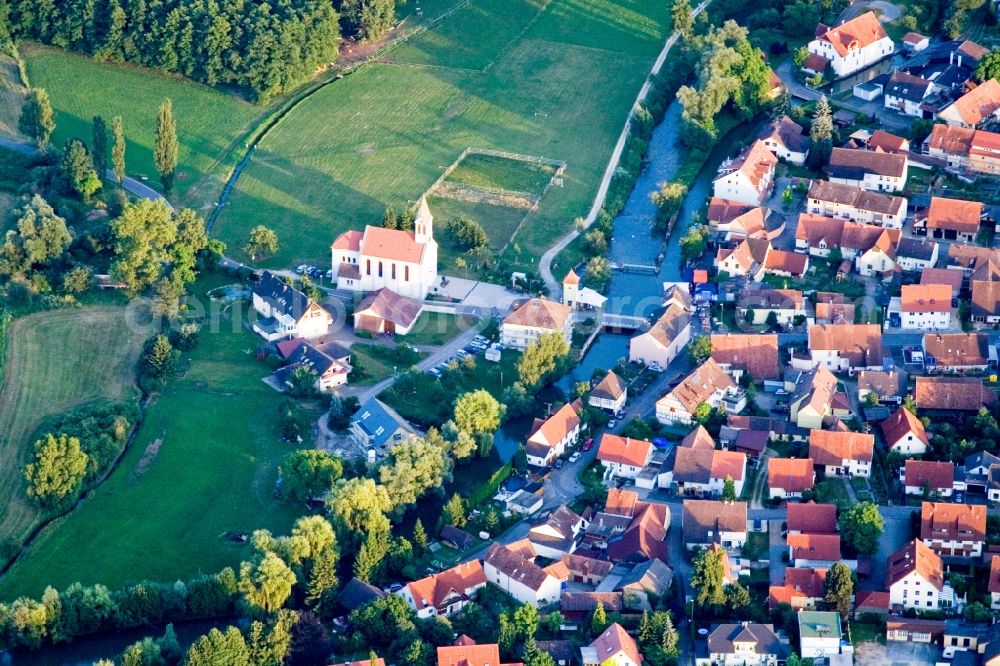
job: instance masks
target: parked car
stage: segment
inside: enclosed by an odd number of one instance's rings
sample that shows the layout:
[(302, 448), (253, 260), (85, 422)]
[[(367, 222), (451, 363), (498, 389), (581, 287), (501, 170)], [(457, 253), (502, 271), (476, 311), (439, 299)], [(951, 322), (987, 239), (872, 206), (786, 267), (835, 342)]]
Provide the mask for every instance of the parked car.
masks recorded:
[(328, 279), (332, 280), (334, 275), (334, 270), (330, 269), (325, 272), (325, 277)]
[(555, 469), (561, 469), (564, 465), (564, 460), (560, 459), (557, 459), (554, 464)]
[(308, 266), (303, 264), (296, 267), (294, 270), (295, 273), (300, 275), (304, 273), (308, 267)]
[(619, 419), (615, 418), (611, 418), (608, 422), (607, 424), (607, 428), (614, 428), (617, 424)]
[(580, 458), (581, 454), (579, 451), (572, 453), (569, 459), (569, 463), (574, 463)]
[(592, 438), (588, 438), (584, 443), (582, 447), (583, 452), (584, 451), (588, 451), (592, 448), (594, 443), (594, 439)]

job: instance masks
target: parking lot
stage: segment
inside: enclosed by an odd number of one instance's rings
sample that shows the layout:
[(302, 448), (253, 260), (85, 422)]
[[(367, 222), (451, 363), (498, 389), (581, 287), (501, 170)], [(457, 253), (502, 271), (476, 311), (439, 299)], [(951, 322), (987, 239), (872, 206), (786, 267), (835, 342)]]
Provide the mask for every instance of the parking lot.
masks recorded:
[(937, 645), (918, 643), (890, 642), (886, 645), (873, 642), (866, 642), (857, 646), (855, 652), (855, 663), (859, 666), (909, 666), (913, 664), (935, 664), (941, 657), (942, 651)]
[(460, 362), (465, 358), (470, 356), (475, 357), (481, 354), (485, 355), (486, 360), (493, 361), (499, 361), (501, 351), (504, 347), (498, 342), (491, 344), (483, 335), (478, 335), (464, 347), (456, 351), (453, 355), (430, 368), (424, 372), (435, 377), (441, 377), (443, 373), (451, 362)]

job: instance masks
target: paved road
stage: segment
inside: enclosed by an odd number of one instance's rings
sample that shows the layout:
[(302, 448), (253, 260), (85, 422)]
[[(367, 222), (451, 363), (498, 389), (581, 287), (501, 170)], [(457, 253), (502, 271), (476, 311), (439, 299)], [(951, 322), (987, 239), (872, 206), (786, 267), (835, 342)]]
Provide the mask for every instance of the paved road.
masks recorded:
[[(557, 298), (561, 293), (561, 280), (555, 280), (551, 268), (554, 258), (585, 230), (595, 222), (604, 202), (610, 184), (627, 142), (631, 124), (631, 115), (625, 123), (606, 168), (590, 210), (584, 220), (582, 229), (575, 229), (565, 235), (553, 246), (542, 255), (539, 265), (539, 270), (551, 298)], [(679, 33), (674, 32), (666, 41), (635, 101), (633, 108), (644, 101), (651, 87), (651, 81), (660, 71), (670, 51), (679, 39)], [(705, 0), (692, 10), (695, 18), (707, 7), (711, 0)]]
[[(139, 181), (127, 176), (123, 184), (124, 188), (137, 197), (150, 200), (163, 200), (172, 211), (173, 207), (161, 193)], [(0, 137), (0, 147), (8, 149), (26, 155), (33, 155), (39, 152), (36, 146), (5, 137)], [(107, 169), (106, 176), (109, 182), (113, 182), (117, 179), (112, 169)]]

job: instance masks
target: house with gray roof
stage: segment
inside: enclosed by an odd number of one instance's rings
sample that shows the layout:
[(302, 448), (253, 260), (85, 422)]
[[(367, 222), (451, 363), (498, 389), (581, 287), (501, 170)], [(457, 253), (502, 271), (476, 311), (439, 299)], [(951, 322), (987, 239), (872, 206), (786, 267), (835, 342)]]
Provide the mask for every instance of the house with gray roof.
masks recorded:
[(352, 417), (350, 429), (351, 435), (358, 444), (366, 448), (383, 448), (397, 442), (414, 437), (416, 433), (409, 423), (394, 410), (377, 398), (373, 398), (363, 404)]
[(259, 318), (251, 323), (253, 330), (269, 342), (298, 337), (309, 339), (325, 335), (333, 322), (332, 316), (314, 301), (269, 271), (264, 271), (252, 288), (252, 305)]
[(717, 625), (709, 635), (705, 645), (696, 651), (696, 666), (777, 666), (779, 661), (784, 662), (788, 655), (788, 649), (783, 645), (775, 632), (772, 624), (762, 624), (747, 622)]

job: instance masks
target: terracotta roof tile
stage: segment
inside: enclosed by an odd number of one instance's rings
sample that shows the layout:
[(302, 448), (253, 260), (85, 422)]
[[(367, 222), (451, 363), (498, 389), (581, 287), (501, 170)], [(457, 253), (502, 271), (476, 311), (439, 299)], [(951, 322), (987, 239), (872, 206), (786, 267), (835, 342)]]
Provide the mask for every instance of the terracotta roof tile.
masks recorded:
[(808, 330), (809, 350), (837, 351), (841, 357), (849, 358), (852, 367), (868, 367), (881, 366), (883, 357), (881, 326), (870, 324), (836, 324), (832, 325), (811, 325)]
[(943, 589), (944, 579), (943, 565), (940, 557), (935, 553), (920, 540), (915, 539), (890, 555), (888, 561), (887, 586), (891, 586), (915, 570), (925, 580), (939, 590)]
[(451, 595), (465, 596), (468, 590), (484, 585), (487, 581), (480, 561), (478, 559), (464, 562), (442, 572), (406, 584), (418, 611), (429, 606), (438, 606)]
[(511, 578), (523, 584), (530, 589), (537, 591), (549, 577), (545, 571), (532, 562), (510, 548), (499, 543), (493, 543), (483, 559), (484, 564), (491, 565)]
[(995, 79), (991, 79), (974, 88), (955, 101), (946, 111), (953, 109), (965, 124), (971, 126), (976, 126), (1000, 107), (1000, 84)]
[(780, 377), (780, 369), (778, 345), (778, 336), (773, 334), (727, 334), (711, 334), (712, 359), (722, 365), (728, 365), (747, 372), (756, 380), (773, 379)]
[(795, 503), (787, 505), (787, 529), (791, 532), (798, 532), (810, 534), (837, 534), (837, 507), (833, 504), (819, 504), (812, 502), (807, 503)]
[(622, 437), (607, 432), (602, 436), (597, 455), (597, 459), (603, 462), (608, 462), (640, 467), (646, 466), (652, 451), (653, 446), (649, 441)]
[(996, 393), (984, 386), (981, 378), (929, 377), (918, 376), (916, 380), (914, 396), (918, 407), (922, 409), (947, 410), (978, 411), (983, 405), (995, 403)]
[(727, 224), (733, 220), (756, 208), (743, 202), (714, 197), (710, 201), (707, 214), (707, 221), (723, 224)]
[(804, 275), (808, 267), (809, 257), (805, 254), (788, 251), (772, 249), (768, 254), (765, 263), (765, 269), (770, 271), (785, 272), (789, 273), (795, 277), (800, 277)]
[(529, 299), (504, 319), (504, 324), (517, 325), (526, 327), (539, 328), (554, 331), (561, 330), (564, 324), (571, 314), (572, 310), (569, 306), (542, 297)]
[(921, 506), (921, 539), (963, 542), (981, 542), (985, 540), (987, 515), (985, 506), (934, 502), (923, 502)]
[(923, 339), (923, 347), (925, 355), (933, 357), (938, 367), (961, 366), (986, 366), (988, 362), (989, 351), (989, 343), (988, 336), (984, 334), (968, 333), (926, 333)]
[(1000, 315), (1000, 281), (993, 281), (973, 280), (971, 283), (971, 290), (972, 314), (976, 316), (995, 316)]
[(901, 292), (901, 311), (919, 313), (944, 312), (951, 312), (952, 288), (948, 285), (932, 284), (930, 285), (903, 285)]
[(720, 532), (730, 532), (743, 533), (747, 531), (747, 502), (728, 503), (719, 501), (686, 499), (683, 503), (682, 528), (685, 543), (700, 544), (719, 542)]
[(894, 215), (906, 207), (906, 200), (901, 197), (879, 192), (873, 192), (860, 187), (830, 181), (814, 180), (811, 185), (808, 194), (808, 199), (813, 200), (834, 203), (852, 207), (861, 210), (884, 214)]
[(802, 533), (798, 534), (788, 534), (787, 539), (788, 546), (791, 550), (791, 560), (801, 559), (812, 561), (836, 561), (841, 559), (841, 538), (839, 534), (815, 534)]
[(815, 474), (812, 460), (807, 458), (803, 459), (783, 458), (770, 458), (768, 462), (768, 482), (769, 488), (780, 488), (787, 492), (800, 492), (813, 488)]
[(929, 440), (922, 422), (908, 410), (900, 406), (890, 417), (881, 423), (881, 428), (887, 444), (891, 447), (903, 437), (911, 433), (926, 445), (929, 445)]
[(943, 489), (952, 490), (954, 483), (955, 467), (954, 463), (941, 461), (906, 460), (904, 470), (904, 486), (922, 488), (926, 484), (932, 493)]
[(932, 229), (952, 230), (958, 232), (975, 234), (978, 230), (983, 209), (983, 203), (979, 202), (939, 197), (932, 197), (930, 205), (927, 211), (927, 228)]
[(582, 409), (582, 403), (578, 400), (571, 403), (565, 404), (553, 414), (544, 420), (537, 429), (533, 430), (528, 438), (528, 442), (538, 444), (550, 448), (555, 446), (580, 425), (580, 413)]
[(365, 297), (356, 307), (354, 315), (356, 319), (360, 317), (371, 317), (389, 321), (400, 327), (408, 327), (412, 325), (421, 312), (422, 304), (417, 300), (398, 294), (388, 288), (381, 288)]
[(988, 586), (988, 590), (991, 594), (1000, 593), (1000, 556), (996, 555), (992, 555), (991, 562)]
[(677, 386), (667, 394), (674, 396), (689, 413), (693, 414), (700, 403), (704, 402), (718, 390), (724, 391), (737, 388), (737, 384), (732, 379), (713, 359), (710, 358), (692, 372)]
[(679, 447), (675, 452), (675, 462), (673, 472), (673, 479), (679, 483), (693, 483), (708, 484), (711, 479), (720, 479), (725, 480), (727, 476), (731, 476), (735, 481), (743, 480), (746, 463), (746, 455), (738, 452), (713, 449)]
[(376, 226), (367, 225), (361, 243), (361, 251), (366, 256), (394, 261), (410, 263), (420, 263), (425, 245), (417, 242), (413, 232), (385, 228)]
[(880, 370), (862, 370), (856, 375), (858, 391), (864, 390), (870, 391), (881, 397), (901, 397), (905, 392), (908, 377), (907, 373), (896, 369), (886, 371)]
[(971, 148), (974, 130), (969, 128), (939, 124), (935, 124), (927, 141), (929, 149), (940, 150), (947, 154), (960, 155), (967, 155)]
[(840, 56), (846, 56), (851, 49), (862, 49), (886, 37), (887, 33), (875, 13), (870, 10), (836, 27), (828, 29), (820, 38), (832, 44)]
[[(871, 150), (880, 150), (887, 153), (899, 153), (905, 151), (908, 145), (907, 139), (884, 131), (880, 129), (874, 132), (869, 139), (868, 144)], [(931, 83), (927, 82), (928, 86)]]
[(863, 150), (835, 147), (832, 151), (828, 169), (831, 178), (844, 178), (850, 180), (862, 180), (864, 174), (873, 174), (898, 178), (902, 177), (906, 171), (907, 163), (907, 156)]
[(743, 172), (753, 187), (760, 189), (765, 176), (774, 168), (778, 160), (762, 141), (757, 140), (732, 162), (729, 168)]
[(960, 290), (963, 282), (963, 272), (953, 269), (928, 267), (923, 269), (921, 273), (920, 285), (949, 285), (955, 293)]
[(360, 251), (361, 240), (363, 236), (362, 232), (355, 230), (350, 230), (344, 232), (337, 237), (330, 247), (335, 250), (346, 250), (356, 252)]
[(601, 381), (591, 391), (589, 396), (610, 400), (616, 400), (622, 396), (625, 392), (625, 388), (620, 377), (612, 371), (609, 371)]
[(842, 466), (844, 460), (850, 460), (862, 462), (871, 462), (873, 457), (874, 441), (873, 435), (865, 433), (811, 430), (809, 441), (809, 457), (818, 465)]
[(681, 447), (699, 449), (715, 449), (716, 445), (715, 441), (709, 432), (702, 425), (698, 425), (682, 439), (679, 445)]
[[(610, 660), (620, 653), (624, 654), (635, 664), (641, 664), (643, 659), (639, 652), (636, 642), (619, 623), (614, 623), (591, 643), (590, 647), (595, 649), (602, 664)], [(615, 663), (619, 663), (616, 659)]]

